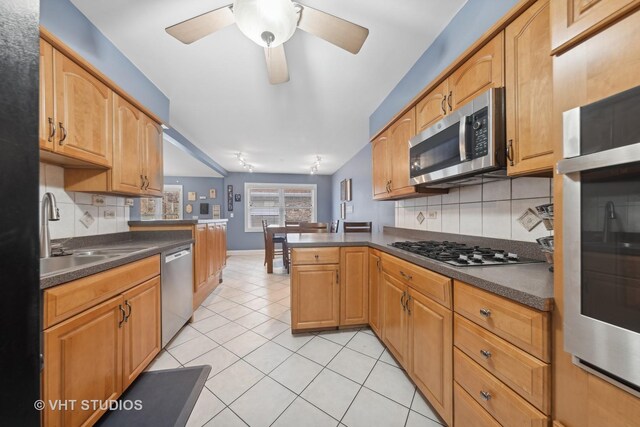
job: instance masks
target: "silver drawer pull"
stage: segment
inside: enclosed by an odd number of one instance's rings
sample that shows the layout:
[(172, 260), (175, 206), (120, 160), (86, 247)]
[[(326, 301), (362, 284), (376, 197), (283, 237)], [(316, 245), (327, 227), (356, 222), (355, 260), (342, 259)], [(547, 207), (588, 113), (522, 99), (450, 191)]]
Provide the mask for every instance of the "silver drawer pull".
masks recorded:
[(480, 352), (482, 356), (486, 359), (487, 359), (491, 358), (492, 354), (490, 351), (481, 349)]
[(403, 272), (404, 271), (400, 271), (401, 276), (408, 280), (412, 280), (412, 276)]
[(491, 313), (490, 309), (484, 308), (483, 308), (479, 310), (480, 314), (481, 315), (486, 318), (489, 318), (491, 315)]
[(486, 400), (484, 401), (489, 401), (491, 398), (492, 397), (490, 393), (485, 391), (480, 391), (480, 395), (481, 399)]
[(315, 260), (318, 261), (319, 257), (319, 255), (317, 254), (315, 255), (313, 256), (315, 256)]

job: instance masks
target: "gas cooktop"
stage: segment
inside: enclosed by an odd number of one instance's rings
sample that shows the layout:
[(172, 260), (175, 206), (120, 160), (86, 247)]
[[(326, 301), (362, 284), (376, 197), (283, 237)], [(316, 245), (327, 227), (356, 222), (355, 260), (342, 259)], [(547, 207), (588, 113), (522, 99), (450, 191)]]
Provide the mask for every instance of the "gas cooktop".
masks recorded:
[(445, 241), (441, 242), (435, 241), (405, 241), (392, 243), (391, 242), (390, 246), (438, 261), (443, 262), (458, 267), (508, 265), (543, 262), (538, 260), (523, 258), (514, 253), (510, 253), (503, 250), (479, 247), (480, 246), (469, 246), (465, 244)]

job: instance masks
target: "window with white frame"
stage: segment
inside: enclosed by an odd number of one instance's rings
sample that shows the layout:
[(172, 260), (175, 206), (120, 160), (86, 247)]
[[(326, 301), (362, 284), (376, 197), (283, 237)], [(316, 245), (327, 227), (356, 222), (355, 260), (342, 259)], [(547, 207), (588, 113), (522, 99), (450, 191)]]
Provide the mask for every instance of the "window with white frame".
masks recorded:
[(285, 221), (316, 222), (317, 212), (316, 202), (317, 184), (276, 184), (254, 183), (245, 183), (245, 232), (262, 232), (262, 220), (266, 220), (268, 224), (284, 225)]

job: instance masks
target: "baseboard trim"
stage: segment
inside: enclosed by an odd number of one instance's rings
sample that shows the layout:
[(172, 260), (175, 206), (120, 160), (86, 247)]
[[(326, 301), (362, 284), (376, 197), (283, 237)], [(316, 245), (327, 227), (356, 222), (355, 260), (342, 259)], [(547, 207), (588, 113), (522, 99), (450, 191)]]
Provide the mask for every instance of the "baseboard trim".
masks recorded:
[(231, 250), (227, 251), (228, 256), (229, 255), (251, 255), (264, 254), (264, 250), (263, 249), (260, 249), (256, 250)]

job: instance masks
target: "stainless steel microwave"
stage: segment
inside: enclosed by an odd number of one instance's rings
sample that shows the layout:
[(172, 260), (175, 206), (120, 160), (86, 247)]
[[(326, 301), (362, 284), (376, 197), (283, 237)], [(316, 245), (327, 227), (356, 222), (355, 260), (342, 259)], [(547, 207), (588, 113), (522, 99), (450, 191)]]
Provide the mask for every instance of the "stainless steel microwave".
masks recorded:
[(506, 165), (504, 88), (493, 88), (474, 98), (471, 102), (452, 112), (439, 121), (410, 140), (410, 175), (412, 184), (444, 188), (456, 185), (470, 185), (483, 181), (478, 175), (498, 171), (497, 176), (505, 175), (504, 169)]
[(563, 118), (563, 159), (557, 165), (558, 173), (563, 174), (563, 252), (565, 313), (564, 318), (564, 349), (573, 355), (574, 363), (640, 397), (640, 86), (591, 104), (565, 112)]

